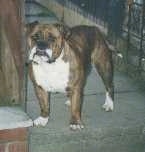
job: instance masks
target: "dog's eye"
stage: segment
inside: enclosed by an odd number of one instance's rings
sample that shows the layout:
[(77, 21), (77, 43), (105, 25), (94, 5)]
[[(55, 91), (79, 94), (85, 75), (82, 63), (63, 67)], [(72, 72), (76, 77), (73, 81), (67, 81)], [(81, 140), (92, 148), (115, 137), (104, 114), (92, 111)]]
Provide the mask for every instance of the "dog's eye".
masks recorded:
[(35, 34), (31, 36), (32, 40), (36, 41), (40, 39), (41, 35), (39, 33), (35, 33)]

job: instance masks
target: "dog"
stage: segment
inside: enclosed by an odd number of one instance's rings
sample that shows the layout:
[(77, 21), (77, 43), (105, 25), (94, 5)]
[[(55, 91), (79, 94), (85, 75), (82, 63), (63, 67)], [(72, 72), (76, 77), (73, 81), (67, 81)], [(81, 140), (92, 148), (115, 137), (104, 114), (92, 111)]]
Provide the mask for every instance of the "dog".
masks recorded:
[(87, 76), (90, 70), (90, 65), (93, 64), (96, 69), (101, 77), (106, 89), (106, 95), (105, 104), (101, 107), (103, 107), (105, 111), (113, 111), (114, 107), (114, 95), (113, 72), (113, 65), (112, 52), (109, 47), (104, 36), (97, 27), (93, 26), (82, 25), (76, 26), (70, 28), (66, 26), (59, 24), (41, 24), (37, 22), (33, 22), (26, 26), (27, 30), (27, 39), (28, 45), (30, 49), (29, 62), (29, 74), (34, 86), (35, 91), (37, 97), (39, 101), (41, 112), (39, 117), (34, 120), (34, 125), (39, 126), (44, 126), (48, 123), (50, 108), (50, 92), (59, 92), (66, 93), (68, 100), (70, 104), (71, 117), (70, 122), (70, 129), (75, 130), (79, 130), (85, 128), (81, 120), (81, 114), (83, 99), (83, 92), (86, 81)]

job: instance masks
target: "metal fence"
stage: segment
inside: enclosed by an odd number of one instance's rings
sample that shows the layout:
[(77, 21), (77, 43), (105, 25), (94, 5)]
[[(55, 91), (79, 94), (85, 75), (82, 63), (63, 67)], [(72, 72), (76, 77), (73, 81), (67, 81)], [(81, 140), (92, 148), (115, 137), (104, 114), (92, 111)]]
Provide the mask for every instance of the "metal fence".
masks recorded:
[(144, 62), (145, 48), (145, 0), (141, 3), (136, 3), (136, 2), (129, 5), (128, 18), (127, 35), (128, 39), (127, 40), (127, 54), (128, 64), (130, 64), (130, 58), (128, 58), (132, 55), (134, 55), (136, 58), (137, 59), (136, 64), (140, 72), (144, 71), (143, 62)]
[(68, 7), (76, 12), (81, 13), (83, 16), (88, 18), (94, 22), (95, 22), (102, 25), (102, 26), (106, 26), (118, 36), (121, 34), (123, 25), (123, 21), (125, 16), (126, 7), (125, 9), (126, 0), (56, 0), (56, 1), (65, 6)]
[(129, 8), (129, 20), (130, 18), (129, 23), (130, 24), (129, 27), (130, 29), (128, 30), (131, 30), (136, 36), (141, 34), (141, 30), (142, 20), (142, 13), (143, 9), (142, 11), (143, 4), (136, 3), (132, 3)]
[[(135, 64), (137, 65), (138, 69), (143, 69), (142, 66), (142, 61), (144, 60), (145, 48), (145, 0), (131, 0), (129, 4), (128, 2), (130, 1), (126, 0), (56, 0), (56, 1), (69, 8), (83, 15), (83, 16), (88, 18), (94, 22), (102, 25), (103, 26), (107, 27), (109, 32), (108, 35), (111, 35), (111, 39), (115, 39), (122, 37), (122, 33), (126, 32), (126, 38), (127, 46), (125, 55), (126, 55), (125, 59), (127, 64), (132, 64), (129, 57), (135, 54), (135, 58), (137, 58), (137, 60)], [(132, 51), (132, 46), (133, 46), (135, 51)]]

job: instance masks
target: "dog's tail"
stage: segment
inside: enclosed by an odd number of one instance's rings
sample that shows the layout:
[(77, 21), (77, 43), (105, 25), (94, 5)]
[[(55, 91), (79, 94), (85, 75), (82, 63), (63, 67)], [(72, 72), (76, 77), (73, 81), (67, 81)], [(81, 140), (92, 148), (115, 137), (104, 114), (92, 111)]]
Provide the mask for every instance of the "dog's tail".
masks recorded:
[(107, 39), (107, 30), (108, 32), (107, 28), (104, 28), (104, 27), (97, 24), (96, 26), (102, 34), (109, 49), (109, 50), (113, 52), (113, 56), (114, 55), (122, 59), (123, 57), (122, 53), (119, 52), (115, 46), (114, 46), (110, 43), (109, 42)]
[(115, 49), (115, 46), (114, 46), (107, 41), (106, 42), (107, 46), (108, 45), (109, 50), (113, 52), (114, 55), (122, 59), (123, 59), (123, 54), (118, 51), (116, 47)]

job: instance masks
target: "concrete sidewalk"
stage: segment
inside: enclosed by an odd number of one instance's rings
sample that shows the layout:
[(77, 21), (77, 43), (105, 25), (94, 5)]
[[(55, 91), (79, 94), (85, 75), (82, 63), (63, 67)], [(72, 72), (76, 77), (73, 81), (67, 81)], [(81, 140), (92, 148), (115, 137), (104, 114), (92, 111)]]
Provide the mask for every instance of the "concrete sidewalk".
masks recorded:
[[(101, 80), (99, 76), (96, 77), (96, 73), (92, 72), (88, 79), (85, 89), (84, 105), (83, 106), (82, 119), (85, 125), (85, 130), (72, 132), (74, 131), (69, 130), (69, 121), (70, 115), (68, 107), (66, 107), (64, 103), (67, 98), (62, 94), (53, 94), (51, 98), (51, 117), (47, 126), (39, 128), (33, 127), (30, 130), (30, 152), (95, 152), (144, 152), (145, 150), (145, 94), (141, 93), (132, 81), (126, 76), (118, 72), (115, 72), (115, 108), (114, 112), (104, 112), (101, 108), (102, 104), (104, 104), (105, 96), (105, 90)], [(38, 102), (34, 94), (32, 85), (29, 81), (28, 96), (28, 113), (33, 119), (39, 116), (39, 109)]]

